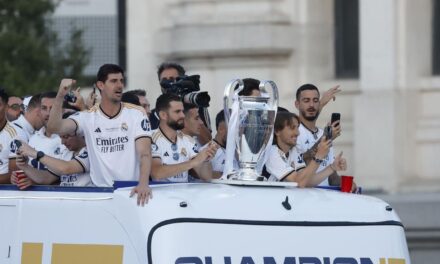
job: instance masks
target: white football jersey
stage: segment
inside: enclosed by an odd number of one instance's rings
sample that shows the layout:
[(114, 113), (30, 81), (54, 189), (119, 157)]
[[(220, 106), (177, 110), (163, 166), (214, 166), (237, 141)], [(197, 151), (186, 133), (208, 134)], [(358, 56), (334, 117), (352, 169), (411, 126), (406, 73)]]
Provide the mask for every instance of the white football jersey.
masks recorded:
[(291, 172), (298, 171), (306, 167), (306, 165), (303, 159), (302, 154), (299, 154), (296, 147), (291, 148), (287, 154), (282, 151), (277, 145), (272, 145), (269, 150), (268, 159), (265, 164), (267, 172), (270, 173), (269, 181), (283, 181)]
[(139, 162), (136, 151), (135, 144), (136, 140), (143, 137), (147, 137), (150, 129), (150, 122), (141, 107), (126, 103), (121, 103), (121, 109), (115, 116), (111, 117), (105, 114), (98, 103), (89, 110), (73, 114), (69, 118), (75, 121), (77, 125), (77, 134), (84, 135), (86, 143), (91, 166), (90, 169), (90, 174), (93, 184), (100, 187), (108, 187), (113, 186), (114, 181), (139, 181)]
[[(44, 152), (48, 156), (56, 158), (61, 158), (62, 153), (68, 149), (62, 144), (60, 137), (56, 134), (52, 134), (50, 138), (45, 135), (45, 127), (43, 127), (30, 137), (28, 144), (36, 150)], [(35, 159), (29, 159), (29, 164), (33, 167), (40, 170), (45, 170), (47, 169), (45, 165), (39, 162)]]
[(11, 151), (11, 148), (14, 148), (14, 153), (16, 150), (15, 144), (13, 144), (13, 140), (17, 138), (17, 133), (15, 129), (11, 123), (7, 121), (5, 125), (0, 131), (0, 174), (3, 174), (8, 173), (9, 169), (9, 159)]
[(65, 151), (62, 155), (61, 159), (68, 161), (69, 160), (74, 160), (80, 164), (83, 170), (82, 173), (71, 174), (67, 175), (58, 175), (53, 172), (49, 170), (51, 173), (60, 178), (60, 186), (64, 186), (69, 187), (73, 186), (78, 187), (89, 187), (94, 186), (91, 180), (89, 172), (90, 170), (90, 164), (86, 147), (83, 147), (75, 156), (73, 151)]
[[(184, 134), (180, 131), (177, 132), (177, 139), (175, 143), (168, 139), (162, 132), (160, 128), (152, 131), (152, 142), (151, 146), (152, 150), (152, 157), (160, 159), (163, 165), (168, 165), (181, 163), (189, 160), (193, 157), (198, 154), (198, 149), (197, 144), (193, 138)], [(166, 182), (188, 182), (188, 170), (177, 175), (160, 180)]]
[[(25, 115), (20, 115), (18, 119), (11, 122), (11, 125), (15, 130), (17, 134), (16, 138), (27, 143), (28, 143), (31, 136), (36, 132), (32, 125), (29, 122), (24, 116)], [(16, 149), (17, 149), (15, 145), (11, 145), (11, 151), (9, 155), (10, 158), (14, 158), (17, 156), (16, 153)]]
[[(311, 131), (302, 124), (300, 124), (299, 129), (299, 135), (297, 141), (296, 147), (299, 153), (303, 154), (313, 146), (322, 136), (324, 132), (323, 129), (319, 128), (316, 133)], [(329, 151), (323, 162), (321, 163), (316, 172), (320, 172), (333, 163), (335, 158), (334, 155), (334, 150), (331, 146)], [(322, 186), (329, 186), (328, 179), (326, 179), (318, 185)]]
[(36, 132), (32, 125), (29, 122), (24, 116), (25, 115), (20, 115), (18, 119), (14, 120), (12, 123), (17, 132), (18, 136), (17, 135), (18, 139), (19, 139), (26, 142), (29, 142), (30, 137)]

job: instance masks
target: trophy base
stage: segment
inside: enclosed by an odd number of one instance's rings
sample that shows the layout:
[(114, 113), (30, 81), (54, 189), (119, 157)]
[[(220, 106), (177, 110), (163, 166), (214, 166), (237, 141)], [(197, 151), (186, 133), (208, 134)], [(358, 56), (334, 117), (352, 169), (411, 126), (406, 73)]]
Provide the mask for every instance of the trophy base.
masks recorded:
[(214, 179), (209, 182), (216, 184), (222, 184), (240, 186), (244, 186), (271, 187), (281, 187), (290, 188), (297, 187), (297, 183), (295, 182), (285, 182), (265, 181), (251, 181), (231, 180), (218, 179)]
[(232, 173), (227, 176), (228, 180), (232, 180), (249, 181), (267, 181), (267, 179), (263, 176), (257, 173), (256, 172), (255, 170), (251, 169), (239, 169), (241, 170)]

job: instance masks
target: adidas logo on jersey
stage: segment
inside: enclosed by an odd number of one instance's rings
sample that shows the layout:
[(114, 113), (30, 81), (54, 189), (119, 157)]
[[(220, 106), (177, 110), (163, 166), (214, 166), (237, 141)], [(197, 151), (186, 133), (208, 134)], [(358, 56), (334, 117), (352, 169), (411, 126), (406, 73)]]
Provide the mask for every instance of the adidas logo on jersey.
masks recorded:
[(168, 152), (166, 152), (165, 151), (164, 156), (169, 156)]
[(101, 131), (99, 127), (93, 132), (100, 133), (101, 133)]

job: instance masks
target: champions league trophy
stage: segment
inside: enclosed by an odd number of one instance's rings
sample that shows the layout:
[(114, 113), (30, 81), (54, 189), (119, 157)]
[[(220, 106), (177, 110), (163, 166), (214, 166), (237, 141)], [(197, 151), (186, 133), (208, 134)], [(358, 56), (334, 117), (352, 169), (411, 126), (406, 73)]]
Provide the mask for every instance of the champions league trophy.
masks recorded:
[[(271, 81), (261, 81), (259, 88), (262, 96), (239, 96), (238, 93), (243, 90), (244, 85), (241, 79), (234, 79), (225, 87), (224, 98), (224, 109), (226, 124), (228, 124), (227, 150), (224, 177), (225, 175), (229, 179), (245, 181), (262, 181), (266, 179), (258, 173), (257, 168), (261, 170), (262, 166), (265, 161), (265, 154), (270, 146), (272, 141), (275, 118), (278, 105), (278, 90), (276, 84)], [(231, 166), (234, 155), (237, 158), (239, 169), (234, 171)], [(266, 86), (270, 86), (272, 90), (272, 97), (266, 92)], [(229, 104), (231, 100), (233, 103), (231, 111)], [(234, 91), (234, 89), (238, 84), (238, 89)]]

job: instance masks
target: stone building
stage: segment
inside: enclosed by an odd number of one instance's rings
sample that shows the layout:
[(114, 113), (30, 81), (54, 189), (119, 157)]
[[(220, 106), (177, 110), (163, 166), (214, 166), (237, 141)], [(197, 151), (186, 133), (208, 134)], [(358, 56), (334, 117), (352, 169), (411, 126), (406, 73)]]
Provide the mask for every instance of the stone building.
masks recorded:
[(210, 108), (212, 117), (223, 107), (220, 103), (225, 85), (230, 79), (250, 77), (274, 80), (279, 87), (281, 100), (280, 105), (294, 111), (294, 95), (297, 87), (305, 83), (314, 83), (323, 91), (339, 84), (343, 91), (321, 114), (320, 125), (326, 125), (332, 112), (341, 112), (343, 132), (334, 144), (337, 150), (343, 150), (349, 165), (348, 171), (367, 192), (379, 195), (396, 207), (406, 227), (413, 263), (437, 263), (440, 258), (440, 162), (436, 161), (440, 154), (440, 84), (440, 1), (433, 0), (174, 0), (119, 0), (120, 21), (125, 22), (124, 42), (129, 89), (146, 89), (152, 106), (160, 92), (155, 67), (164, 60), (174, 60), (182, 63), (190, 74), (201, 74), (201, 89), (207, 90), (214, 99)]

